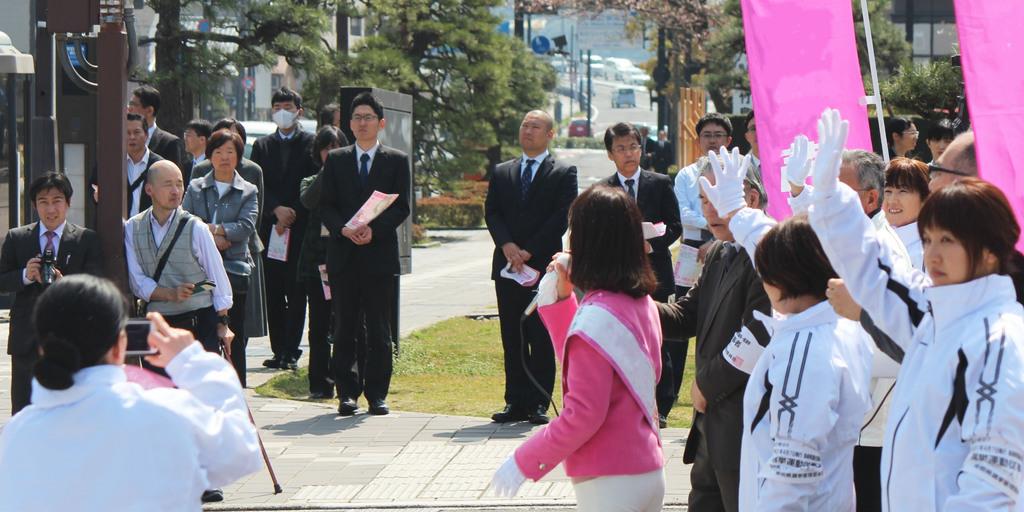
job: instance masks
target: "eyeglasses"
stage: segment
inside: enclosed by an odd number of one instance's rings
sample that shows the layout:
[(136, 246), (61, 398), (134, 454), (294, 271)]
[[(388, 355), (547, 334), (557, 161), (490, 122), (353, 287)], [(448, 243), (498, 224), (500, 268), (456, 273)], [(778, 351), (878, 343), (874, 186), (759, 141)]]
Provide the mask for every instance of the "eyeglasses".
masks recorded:
[(377, 120), (379, 116), (373, 115), (353, 115), (351, 120), (355, 122), (373, 122)]
[(703, 132), (699, 134), (700, 139), (714, 140), (723, 139), (728, 137), (728, 134), (724, 132)]
[(917, 136), (919, 135), (919, 131), (915, 130), (911, 131), (906, 131), (902, 132), (903, 135), (908, 136)]
[(960, 170), (947, 168), (936, 165), (932, 163), (928, 164), (928, 168), (929, 180), (936, 179), (935, 172), (943, 172), (951, 174), (958, 176), (965, 177), (971, 176), (970, 174)]
[(641, 146), (637, 144), (633, 144), (629, 146), (617, 146), (612, 149), (613, 153), (623, 154), (639, 152), (641, 150)]

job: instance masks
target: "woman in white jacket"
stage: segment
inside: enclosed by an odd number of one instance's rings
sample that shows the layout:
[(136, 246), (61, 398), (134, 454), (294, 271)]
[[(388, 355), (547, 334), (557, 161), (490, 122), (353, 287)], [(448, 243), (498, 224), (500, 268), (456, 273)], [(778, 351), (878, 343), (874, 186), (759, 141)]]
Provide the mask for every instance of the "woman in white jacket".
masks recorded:
[[(828, 257), (852, 295), (890, 342), (874, 341), (901, 364), (888, 419), (881, 466), (882, 506), (886, 511), (976, 511), (1018, 510), (1024, 460), (1024, 311), (1016, 301), (1012, 280), (1005, 275), (1020, 230), (1004, 194), (991, 184), (975, 179), (964, 179), (929, 196), (918, 217), (927, 274), (913, 268), (879, 242), (874, 228), (861, 214), (856, 192), (838, 182), (838, 166), (815, 165), (810, 220)], [(841, 147), (845, 140), (845, 130), (826, 129), (825, 145)], [(837, 111), (826, 111), (822, 122), (833, 127), (844, 124)]]
[(164, 367), (177, 387), (146, 390), (127, 381), (123, 367), (126, 345), (124, 298), (108, 280), (86, 275), (63, 277), (40, 296), (35, 307), (35, 323), (43, 354), (34, 370), (33, 403), (11, 419), (0, 436), (0, 509), (20, 511), (200, 511), (202, 490), (224, 485), (259, 469), (261, 461), (256, 431), (249, 420), (240, 384), (231, 365), (217, 355), (206, 352), (188, 331), (171, 328), (158, 313), (148, 315), (152, 325), (148, 343), (160, 353), (146, 358), (157, 367)]
[(883, 199), (883, 209), (886, 219), (896, 232), (910, 257), (912, 266), (919, 270), (923, 270), (923, 247), (917, 224), (918, 217), (922, 206), (929, 193), (928, 184), (928, 167), (923, 162), (898, 156), (889, 162), (885, 172), (885, 183)]
[[(736, 151), (731, 155), (721, 150), (724, 169), (718, 165), (718, 158), (711, 154), (715, 185), (706, 176), (701, 178), (703, 193), (723, 218), (729, 218), (729, 228), (753, 259), (773, 308), (773, 318), (760, 317), (771, 337), (753, 368), (744, 394), (743, 435), (741, 453), (739, 507), (742, 512), (811, 510), (851, 512), (855, 509), (853, 478), (853, 452), (863, 417), (870, 405), (871, 346), (856, 323), (838, 316), (824, 297), (828, 281), (836, 276), (804, 215), (777, 224), (760, 210), (744, 207), (742, 188), (749, 156), (740, 160)], [(723, 355), (731, 361), (740, 346), (758, 347), (747, 330), (740, 332)]]

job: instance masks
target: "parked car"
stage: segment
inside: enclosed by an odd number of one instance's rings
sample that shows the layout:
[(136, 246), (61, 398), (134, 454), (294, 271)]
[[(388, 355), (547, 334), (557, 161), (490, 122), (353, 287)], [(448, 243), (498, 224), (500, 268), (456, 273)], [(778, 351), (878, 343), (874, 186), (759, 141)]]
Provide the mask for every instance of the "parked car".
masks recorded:
[[(591, 73), (594, 78), (602, 78), (606, 77), (606, 68), (604, 60), (601, 56), (592, 54), (590, 57), (590, 65)], [(584, 55), (580, 62), (579, 74), (584, 77), (586, 76), (587, 66), (586, 56)]]
[(624, 58), (609, 57), (604, 60), (605, 71), (608, 77), (617, 81), (623, 81), (628, 74), (637, 68), (632, 62)]
[(632, 88), (620, 88), (613, 93), (611, 104), (612, 108), (636, 108), (636, 91)]
[(274, 133), (277, 129), (276, 123), (267, 121), (241, 121), (242, 126), (246, 129), (246, 137), (244, 153), (244, 157), (249, 158), (251, 154), (253, 143), (259, 138)]
[(630, 73), (629, 73), (623, 81), (628, 84), (642, 86), (646, 85), (651, 79), (650, 75), (639, 69), (637, 69)]
[(573, 119), (570, 123), (568, 137), (589, 137), (593, 136), (593, 124), (588, 122), (586, 119)]
[(550, 61), (551, 65), (557, 73), (564, 73), (568, 71), (568, 63), (564, 57), (558, 56), (554, 56)]

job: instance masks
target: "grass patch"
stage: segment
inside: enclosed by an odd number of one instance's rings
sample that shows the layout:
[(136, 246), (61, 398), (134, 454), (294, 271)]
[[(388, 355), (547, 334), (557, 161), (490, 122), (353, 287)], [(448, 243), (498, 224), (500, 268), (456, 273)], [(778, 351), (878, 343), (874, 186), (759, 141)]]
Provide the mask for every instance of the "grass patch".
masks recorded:
[[(504, 374), (498, 319), (478, 320), (456, 317), (414, 332), (401, 341), (401, 357), (396, 359), (388, 400), (393, 410), (481, 417), (488, 417), (503, 406)], [(256, 389), (260, 395), (297, 400), (308, 400), (307, 368), (303, 368), (296, 372), (281, 373)], [(691, 342), (680, 400), (670, 418), (669, 425), (675, 427), (688, 427), (692, 419), (692, 407), (689, 391), (693, 378), (693, 343)], [(556, 376), (554, 399), (560, 408), (562, 402), (559, 372)]]

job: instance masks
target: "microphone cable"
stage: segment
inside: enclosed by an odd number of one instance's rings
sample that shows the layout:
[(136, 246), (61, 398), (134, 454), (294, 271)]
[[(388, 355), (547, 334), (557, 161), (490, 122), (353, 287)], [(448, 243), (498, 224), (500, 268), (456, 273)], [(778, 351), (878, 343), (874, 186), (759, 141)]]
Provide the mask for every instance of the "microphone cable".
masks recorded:
[(525, 353), (526, 346), (525, 333), (526, 322), (531, 315), (521, 314), (519, 322), (519, 329), (521, 346), (519, 351), (521, 363), (526, 374), (529, 380), (544, 398), (548, 399), (550, 404), (554, 411), (556, 417), (559, 417), (559, 410), (551, 394), (547, 392), (532, 373), (527, 364)]

